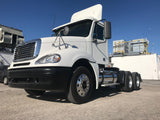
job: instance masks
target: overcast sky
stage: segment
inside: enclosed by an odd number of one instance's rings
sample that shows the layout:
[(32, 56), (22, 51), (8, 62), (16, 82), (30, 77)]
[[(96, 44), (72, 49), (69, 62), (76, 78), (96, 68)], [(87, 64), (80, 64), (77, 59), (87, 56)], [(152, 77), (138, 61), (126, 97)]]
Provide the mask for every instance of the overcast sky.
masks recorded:
[(25, 37), (25, 41), (38, 38), (44, 37), (51, 36), (52, 32), (52, 28), (63, 24), (70, 21), (72, 14), (78, 11), (99, 3), (103, 5), (103, 18), (107, 19), (107, 20), (111, 21), (112, 25), (112, 38), (109, 42), (109, 52), (112, 53), (112, 44), (113, 40), (121, 40), (119, 39), (129, 40), (142, 38), (146, 38), (150, 41), (148, 52), (160, 54), (160, 29), (159, 31), (160, 25), (160, 0), (0, 0), (0, 24), (16, 28), (23, 30), (23, 33)]

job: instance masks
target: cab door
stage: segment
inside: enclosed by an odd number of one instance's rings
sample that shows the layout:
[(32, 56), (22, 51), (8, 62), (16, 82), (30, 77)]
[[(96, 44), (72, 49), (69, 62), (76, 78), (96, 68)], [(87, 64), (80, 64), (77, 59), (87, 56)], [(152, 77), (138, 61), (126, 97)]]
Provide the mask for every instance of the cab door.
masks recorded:
[(104, 37), (104, 27), (103, 23), (99, 22), (100, 23), (95, 23), (95, 25), (93, 33), (93, 39), (92, 46), (93, 56), (96, 61), (98, 64), (104, 64), (102, 65), (107, 64), (108, 64), (109, 60), (108, 55), (108, 40), (105, 40)]

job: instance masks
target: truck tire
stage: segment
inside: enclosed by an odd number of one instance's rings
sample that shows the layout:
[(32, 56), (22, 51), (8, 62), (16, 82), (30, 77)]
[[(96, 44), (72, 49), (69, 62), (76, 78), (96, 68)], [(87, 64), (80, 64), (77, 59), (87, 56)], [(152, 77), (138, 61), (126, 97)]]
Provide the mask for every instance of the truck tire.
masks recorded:
[(133, 89), (133, 80), (131, 72), (127, 71), (125, 71), (125, 77), (124, 86), (122, 88), (123, 91), (127, 92), (131, 92)]
[(36, 96), (43, 95), (45, 91), (43, 90), (33, 90), (25, 89), (25, 90), (28, 94), (32, 96)]
[(138, 72), (134, 72), (132, 73), (133, 81), (133, 87), (135, 90), (139, 90), (140, 89), (140, 85), (141, 79), (140, 74), (136, 73)]
[(74, 71), (71, 79), (69, 90), (67, 97), (69, 101), (75, 104), (80, 104), (88, 101), (94, 92), (95, 88), (94, 80), (92, 75), (89, 70), (85, 67), (83, 66), (79, 66), (81, 67), (77, 67)]
[(6, 77), (4, 77), (3, 80), (4, 85), (8, 85), (8, 78)]
[(121, 91), (123, 86), (124, 86), (125, 76), (125, 72), (123, 71), (119, 71), (118, 76), (117, 84), (118, 83), (119, 83), (121, 84), (116, 86), (117, 91)]

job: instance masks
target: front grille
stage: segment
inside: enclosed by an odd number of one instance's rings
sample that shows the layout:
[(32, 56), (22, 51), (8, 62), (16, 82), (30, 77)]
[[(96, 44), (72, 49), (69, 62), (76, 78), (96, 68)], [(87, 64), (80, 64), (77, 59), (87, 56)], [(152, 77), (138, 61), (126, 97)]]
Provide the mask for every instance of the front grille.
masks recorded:
[(28, 59), (26, 60), (33, 58), (34, 56), (35, 46), (35, 42), (31, 42), (33, 43), (29, 43), (19, 46), (16, 47), (14, 58), (14, 61), (19, 61), (24, 60)]

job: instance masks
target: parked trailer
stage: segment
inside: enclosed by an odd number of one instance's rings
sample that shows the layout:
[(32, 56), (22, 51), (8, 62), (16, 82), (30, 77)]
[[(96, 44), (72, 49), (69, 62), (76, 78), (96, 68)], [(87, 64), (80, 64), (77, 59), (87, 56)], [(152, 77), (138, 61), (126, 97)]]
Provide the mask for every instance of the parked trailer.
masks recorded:
[(121, 90), (129, 92), (135, 89), (139, 89), (141, 80), (140, 74), (136, 72), (132, 73), (128, 71), (121, 71), (117, 68), (112, 67), (108, 67), (109, 63), (108, 48), (108, 41), (111, 37), (111, 23), (107, 21), (102, 20), (102, 6), (99, 4), (86, 9), (73, 14), (70, 22), (66, 24), (57, 27), (53, 29), (56, 36), (52, 37), (42, 38), (30, 41), (17, 47), (15, 53), (13, 62), (9, 68), (9, 87), (23, 88), (28, 94), (33, 95), (42, 95), (46, 90), (55, 91), (62, 91), (66, 93), (67, 99), (73, 103), (83, 103), (89, 100), (95, 90), (99, 88), (100, 86), (103, 87), (116, 85)]
[(117, 67), (124, 70), (128, 70), (132, 72), (135, 72), (136, 71), (140, 73), (143, 80), (160, 80), (160, 56), (159, 58), (157, 54), (153, 54), (149, 55), (142, 55), (126, 56), (112, 57), (111, 60), (113, 64), (114, 67)]

